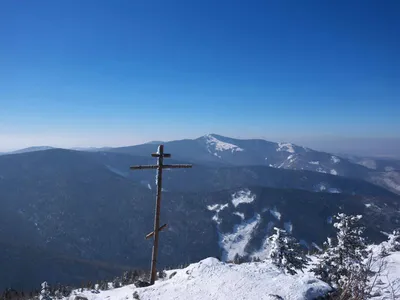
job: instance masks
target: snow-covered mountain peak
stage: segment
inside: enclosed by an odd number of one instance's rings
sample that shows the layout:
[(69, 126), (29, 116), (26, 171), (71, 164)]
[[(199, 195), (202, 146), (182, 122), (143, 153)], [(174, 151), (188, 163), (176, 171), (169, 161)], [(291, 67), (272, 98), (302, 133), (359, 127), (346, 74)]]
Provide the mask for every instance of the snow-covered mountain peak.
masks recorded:
[(213, 134), (209, 134), (204, 136), (203, 137), (206, 143), (207, 149), (210, 153), (212, 153), (216, 156), (219, 156), (219, 154), (215, 152), (213, 153), (213, 151), (221, 152), (225, 151), (229, 151), (233, 153), (236, 152), (244, 151), (245, 150), (239, 147), (239, 146), (226, 142), (222, 141), (221, 139), (217, 138), (218, 136)]

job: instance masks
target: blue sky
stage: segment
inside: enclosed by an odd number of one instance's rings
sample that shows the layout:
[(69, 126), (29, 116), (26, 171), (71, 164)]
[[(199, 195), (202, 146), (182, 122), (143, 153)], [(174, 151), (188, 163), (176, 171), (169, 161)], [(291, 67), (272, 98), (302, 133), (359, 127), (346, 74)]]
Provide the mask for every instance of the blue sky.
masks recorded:
[(326, 138), (399, 138), (400, 120), (400, 1), (390, 1), (219, 1), (130, 1), (87, 0), (51, 1), (0, 1), (0, 126), (1, 150), (33, 145), (80, 146), (127, 145), (152, 140), (164, 140), (198, 136), (211, 132), (238, 137), (262, 137), (273, 140), (316, 140)]

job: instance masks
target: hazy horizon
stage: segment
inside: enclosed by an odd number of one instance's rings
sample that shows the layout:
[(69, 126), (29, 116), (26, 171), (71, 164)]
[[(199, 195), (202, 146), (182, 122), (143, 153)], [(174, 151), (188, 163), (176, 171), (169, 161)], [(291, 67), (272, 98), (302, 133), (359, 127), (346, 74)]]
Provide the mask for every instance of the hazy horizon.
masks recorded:
[[(342, 138), (338, 137), (300, 138), (296, 137), (290, 138), (277, 138), (261, 136), (252, 136), (246, 137), (244, 136), (226, 135), (216, 132), (205, 133), (208, 134), (215, 134), (237, 139), (261, 139), (273, 142), (288, 142), (320, 151), (324, 151), (332, 153), (341, 154), (389, 158), (400, 158), (400, 138)], [(79, 143), (69, 144), (45, 142), (41, 143), (21, 144), (17, 147), (8, 148), (0, 147), (0, 153), (11, 152), (27, 148), (36, 147), (43, 147), (47, 146), (51, 147), (68, 149), (83, 148), (100, 148), (132, 146), (156, 141), (165, 142), (186, 139), (196, 139), (206, 134), (195, 136), (185, 136), (162, 140), (157, 138), (137, 141), (128, 139), (124, 142), (113, 144), (93, 143), (95, 144), (85, 143)]]

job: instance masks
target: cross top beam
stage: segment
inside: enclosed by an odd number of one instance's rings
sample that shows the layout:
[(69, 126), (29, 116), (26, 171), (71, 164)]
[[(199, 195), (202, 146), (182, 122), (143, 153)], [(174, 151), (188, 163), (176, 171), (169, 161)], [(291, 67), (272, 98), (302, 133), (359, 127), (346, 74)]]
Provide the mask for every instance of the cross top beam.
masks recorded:
[(165, 153), (164, 152), (164, 145), (159, 145), (157, 153), (152, 153), (151, 156), (154, 157), (158, 158), (157, 160), (157, 164), (155, 165), (139, 165), (130, 167), (131, 170), (155, 169), (160, 169), (158, 168), (164, 169), (185, 168), (190, 168), (193, 166), (189, 164), (184, 164), (166, 165), (163, 163), (163, 159), (166, 158), (171, 158), (171, 154)]
[(133, 166), (129, 169), (133, 170), (157, 169), (157, 183), (156, 204), (155, 211), (154, 228), (153, 232), (146, 235), (146, 238), (154, 237), (154, 242), (152, 250), (151, 272), (150, 283), (151, 285), (154, 284), (156, 276), (156, 266), (158, 253), (159, 237), (159, 232), (167, 227), (167, 223), (160, 227), (160, 213), (161, 203), (162, 181), (162, 174), (163, 169), (187, 168), (191, 168), (193, 166), (189, 164), (183, 164), (165, 165), (163, 162), (165, 158), (170, 158), (172, 154), (164, 153), (164, 145), (159, 145), (157, 153), (152, 153), (151, 156), (157, 158), (157, 165), (143, 165)]

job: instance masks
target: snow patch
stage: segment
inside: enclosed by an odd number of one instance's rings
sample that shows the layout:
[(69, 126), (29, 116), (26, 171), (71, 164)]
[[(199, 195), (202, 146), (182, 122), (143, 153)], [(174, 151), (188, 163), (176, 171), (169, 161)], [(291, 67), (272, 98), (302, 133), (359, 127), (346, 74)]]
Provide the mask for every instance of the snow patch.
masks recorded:
[(377, 167), (376, 161), (371, 159), (366, 159), (356, 162), (358, 164), (368, 168), (371, 169), (375, 170)]
[(315, 171), (322, 173), (327, 173), (325, 170), (321, 168), (317, 168), (317, 170)]
[(295, 153), (295, 152), (293, 144), (289, 143), (278, 143), (278, 147), (276, 151), (285, 151), (291, 153)]
[[(212, 154), (210, 147), (214, 147), (214, 150), (219, 152), (226, 151), (230, 150), (232, 153), (237, 152), (243, 151), (245, 150), (241, 148), (236, 145), (229, 143), (221, 141), (216, 138), (212, 135), (207, 135), (205, 136), (208, 152)], [(217, 153), (213, 153), (216, 156), (220, 157)]]
[(269, 210), (272, 215), (277, 219), (280, 220), (281, 218), (281, 213), (278, 211), (277, 210), (275, 206), (274, 209), (270, 210), (272, 209)]
[(232, 203), (236, 208), (239, 204), (244, 203), (251, 203), (255, 200), (256, 196), (251, 194), (251, 191), (246, 189), (247, 190), (242, 190), (232, 194)]
[(230, 205), (227, 203), (225, 204), (216, 204), (207, 206), (207, 209), (211, 211), (215, 211), (216, 213), (212, 218), (212, 220), (218, 224), (219, 224), (223, 221), (219, 218), (219, 212), (228, 207)]
[(252, 237), (252, 233), (259, 223), (261, 219), (259, 213), (251, 219), (244, 221), (240, 225), (235, 225), (232, 233), (224, 234), (220, 234), (220, 239), (219, 244), (223, 252), (223, 260), (228, 261), (233, 260), (236, 254), (243, 256), (247, 255), (245, 249)]
[(294, 154), (290, 154), (292, 155), (289, 155), (287, 159), (288, 163), (288, 167), (289, 166), (294, 163), (297, 159), (297, 156)]
[(147, 185), (149, 190), (152, 190), (150, 183), (147, 184), (149, 185)]
[(280, 164), (277, 168), (282, 168), (285, 164), (285, 160), (284, 162)]
[(318, 246), (315, 242), (312, 242), (312, 246), (318, 250), (318, 251), (322, 252), (324, 250), (322, 248)]
[(335, 188), (329, 188), (328, 191), (330, 193), (341, 193), (341, 191), (339, 189)]
[(327, 189), (324, 183), (321, 183), (316, 186), (316, 191), (320, 191), (321, 192), (326, 190)]
[(335, 156), (331, 156), (331, 161), (335, 164), (339, 163), (340, 161), (340, 159), (339, 158)]
[(331, 169), (333, 170), (330, 170), (330, 174), (333, 175), (338, 175), (337, 171), (335, 169)]
[(372, 204), (370, 203), (366, 203), (365, 206), (366, 207), (368, 208), (372, 206)]
[(319, 165), (319, 161), (310, 161), (309, 164), (315, 165)]
[(244, 213), (236, 212), (235, 212), (232, 214), (239, 216), (243, 221), (245, 218), (245, 217)]
[(219, 212), (225, 208), (229, 206), (229, 204), (227, 203), (225, 204), (216, 204), (207, 206), (207, 209), (211, 211), (214, 211)]

